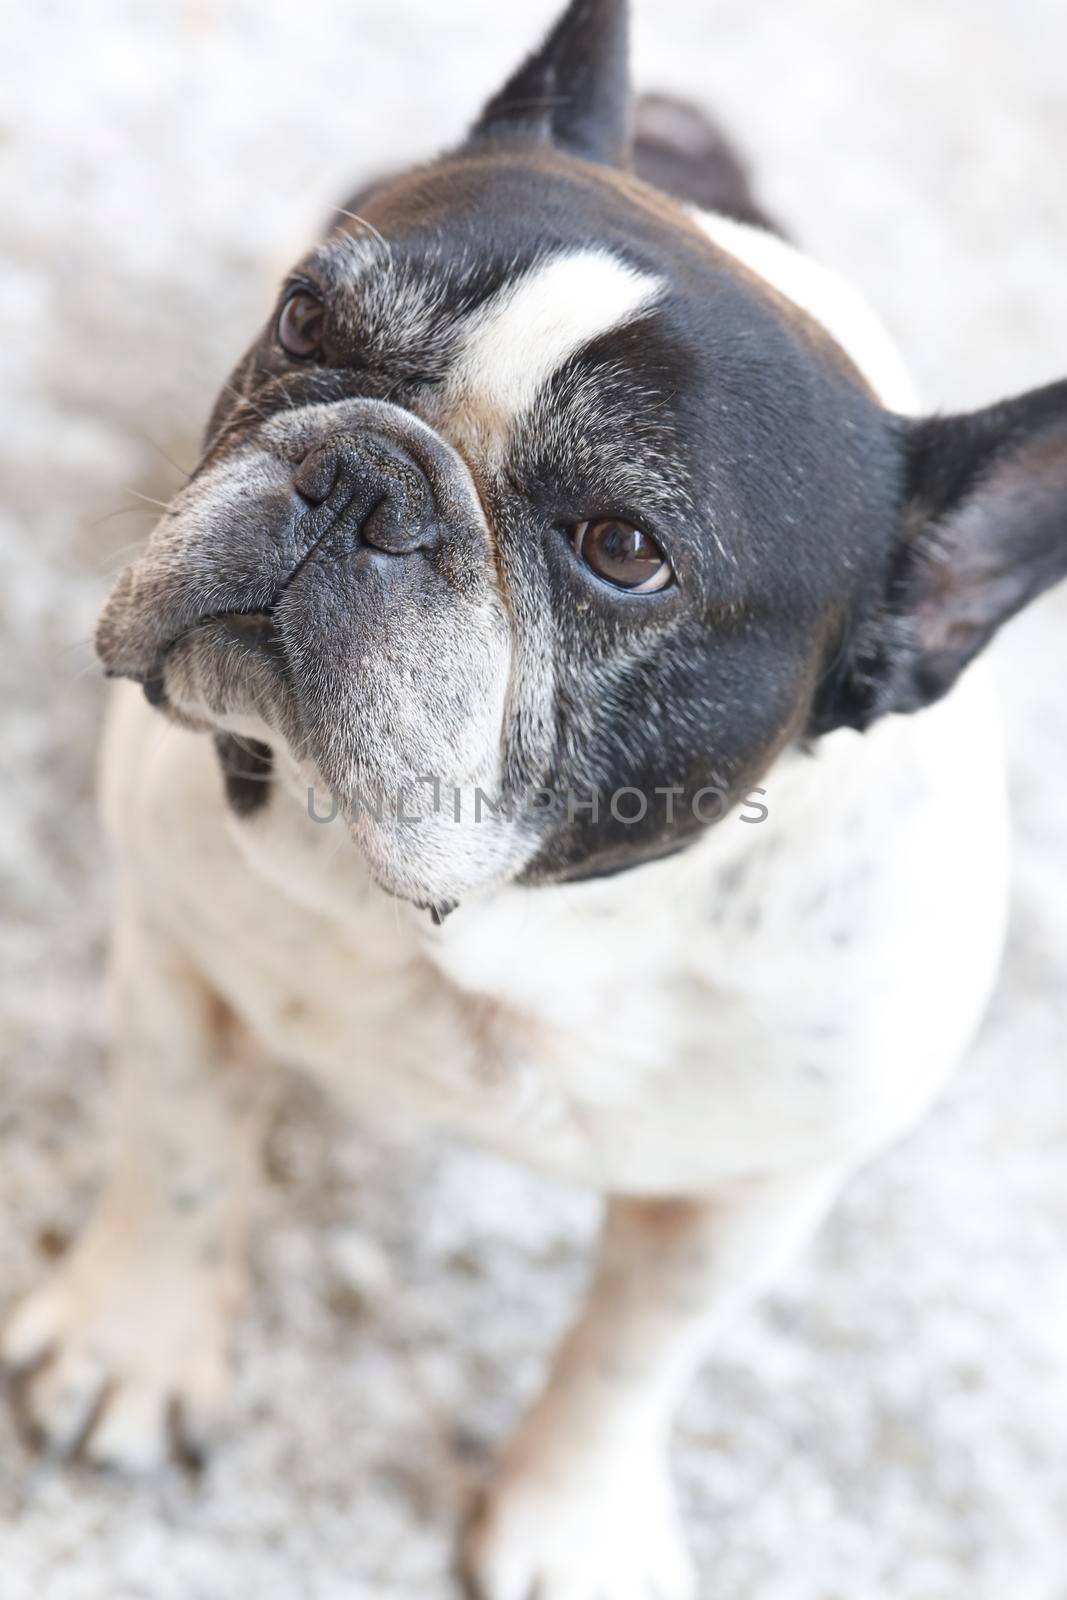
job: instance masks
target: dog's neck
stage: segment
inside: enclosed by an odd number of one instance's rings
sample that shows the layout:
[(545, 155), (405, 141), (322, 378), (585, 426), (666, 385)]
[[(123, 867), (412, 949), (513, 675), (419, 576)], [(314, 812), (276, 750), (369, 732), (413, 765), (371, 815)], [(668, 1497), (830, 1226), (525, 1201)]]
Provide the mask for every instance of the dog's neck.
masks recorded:
[[(921, 718), (888, 718), (864, 735), (846, 729), (819, 740), (810, 750), (794, 744), (781, 754), (759, 784), (762, 815), (738, 807), (676, 854), (607, 878), (527, 888), (508, 883), (470, 896), (442, 926), (435, 925), (426, 909), (392, 901), (388, 921), (460, 986), (543, 1009), (546, 985), (536, 962), (517, 973), (509, 955), (519, 944), (539, 945), (570, 925), (641, 931), (663, 915), (677, 918), (692, 903), (712, 913), (719, 898), (731, 895), (754, 861), (773, 858), (789, 863), (789, 892), (796, 892), (798, 874), (816, 888), (847, 844), (847, 820), (860, 809), (876, 835), (880, 809), (899, 805), (900, 771), (921, 771), (926, 747), (939, 741), (942, 721), (953, 727), (957, 718), (936, 708)], [(374, 882), (342, 816), (325, 823), (325, 803), (317, 819), (311, 812), (307, 771), (282, 757), (269, 803), (243, 818), (230, 814), (229, 824), (249, 865), (287, 897), (341, 926), (363, 924), (377, 902), (390, 903)], [(979, 685), (985, 672), (975, 669), (945, 704), (984, 697)], [(759, 874), (765, 894), (775, 894), (775, 874)], [(494, 951), (501, 951), (506, 970), (498, 971)]]

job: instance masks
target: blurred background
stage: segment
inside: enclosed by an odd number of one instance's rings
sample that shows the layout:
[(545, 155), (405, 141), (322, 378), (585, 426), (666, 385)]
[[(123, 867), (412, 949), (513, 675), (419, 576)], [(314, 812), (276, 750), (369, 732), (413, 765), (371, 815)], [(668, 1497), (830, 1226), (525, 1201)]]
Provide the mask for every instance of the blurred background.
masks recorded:
[[(0, 642), (0, 1046), (0, 1313), (62, 1247), (94, 1192), (107, 1146), (100, 1001), (109, 876), (92, 811), (94, 751), (104, 692), (87, 642), (110, 579), (182, 478), (215, 390), (252, 334), (284, 267), (358, 178), (446, 146), (554, 14), (554, 0), (504, 7), (492, 0), (93, 0), (18, 0), (4, 11), (0, 106)], [(981, 1041), (943, 1103), (917, 1134), (860, 1178), (807, 1260), (726, 1338), (684, 1407), (676, 1461), (710, 1596), (766, 1600), (1062, 1600), (1067, 1596), (1067, 652), (1067, 591), (1012, 626), (995, 651), (1008, 706), (1018, 840), (1012, 937), (1001, 988)], [(257, 1300), (243, 1332), (234, 1428), (204, 1478), (130, 1486), (32, 1462), (0, 1410), (0, 1593), (4, 1600), (449, 1600), (453, 1521), (492, 1444), (530, 1394), (581, 1282), (593, 1204), (479, 1155), (378, 1128), (341, 1133), (309, 1092), (296, 1087), (270, 1149), (268, 1216), (256, 1248)], [(1067, 374), (1067, 7), (1050, 0), (636, 0), (636, 76), (642, 86), (686, 91), (714, 109), (753, 157), (765, 201), (808, 248), (864, 288), (901, 343), (931, 407), (968, 406)]]

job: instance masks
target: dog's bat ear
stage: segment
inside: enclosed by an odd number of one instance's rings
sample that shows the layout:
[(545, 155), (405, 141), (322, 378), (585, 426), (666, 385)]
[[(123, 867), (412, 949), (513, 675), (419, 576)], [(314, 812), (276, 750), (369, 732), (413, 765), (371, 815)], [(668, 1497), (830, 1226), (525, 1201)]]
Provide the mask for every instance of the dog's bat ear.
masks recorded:
[(941, 698), (1006, 620), (1067, 574), (1067, 379), (971, 414), (901, 422), (904, 449), (903, 508), (899, 536), (881, 603), (857, 629), (834, 685), (825, 685), (824, 703), (816, 712), (816, 732), (843, 725), (863, 728), (884, 712), (913, 712)]
[(631, 94), (629, 82), (627, 0), (573, 0), (540, 47), (487, 104), (469, 137), (469, 148), (491, 143), (552, 144), (581, 158), (601, 164), (624, 164), (628, 159), (631, 135)]

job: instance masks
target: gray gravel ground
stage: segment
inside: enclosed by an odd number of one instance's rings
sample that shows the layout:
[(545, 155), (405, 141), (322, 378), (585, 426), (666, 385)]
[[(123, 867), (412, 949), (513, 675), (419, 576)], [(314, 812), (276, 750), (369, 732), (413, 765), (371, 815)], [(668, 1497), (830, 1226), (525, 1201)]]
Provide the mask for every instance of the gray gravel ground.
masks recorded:
[[(151, 520), (139, 493), (165, 499), (179, 479), (162, 452), (187, 463), (213, 390), (254, 326), (272, 279), (354, 177), (446, 143), (551, 12), (548, 0), (506, 9), (487, 0), (95, 1), (15, 4), (4, 17), (0, 114), (0, 455), (2, 470), (0, 940), (0, 1311), (77, 1223), (102, 1169), (105, 1105), (98, 992), (109, 884), (90, 804), (101, 693), (86, 643), (110, 574)], [(712, 1600), (1063, 1600), (1067, 1593), (1067, 789), (1067, 592), (1014, 626), (997, 651), (1010, 709), (1018, 842), (1014, 929), (1002, 985), (982, 1040), (943, 1104), (916, 1135), (858, 1180), (805, 1263), (725, 1340), (684, 1407), (676, 1460)], [(368, 1129), (341, 1136), (311, 1096), (299, 1092), (273, 1143), (268, 1218), (256, 1248), (260, 1295), (244, 1333), (236, 1426), (204, 1479), (130, 1486), (32, 1463), (0, 1413), (0, 1595), (3, 1600), (434, 1600), (447, 1598), (450, 1526), (487, 1447), (531, 1390), (579, 1283), (592, 1205), (477, 1154)], [(1066, 10), (1061, 0), (637, 0), (640, 81), (693, 92), (721, 113), (756, 157), (767, 199), (814, 251), (864, 285), (902, 342), (933, 405), (972, 404), (1067, 373)]]

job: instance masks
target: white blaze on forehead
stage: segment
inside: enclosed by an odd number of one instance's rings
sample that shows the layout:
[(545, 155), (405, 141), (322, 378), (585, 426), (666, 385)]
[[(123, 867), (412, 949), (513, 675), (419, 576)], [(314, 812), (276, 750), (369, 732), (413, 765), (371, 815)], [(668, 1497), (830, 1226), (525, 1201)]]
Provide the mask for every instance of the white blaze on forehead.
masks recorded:
[(455, 422), (473, 424), (502, 444), (514, 420), (530, 407), (541, 389), (574, 353), (598, 337), (627, 323), (661, 291), (661, 279), (643, 274), (606, 250), (588, 250), (556, 256), (499, 292), (472, 316), (449, 382), (450, 399), (460, 408)]

